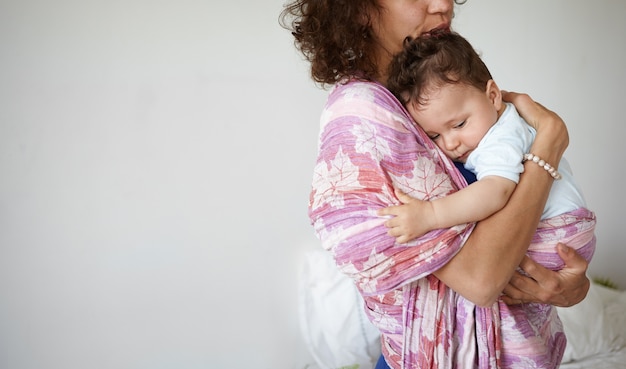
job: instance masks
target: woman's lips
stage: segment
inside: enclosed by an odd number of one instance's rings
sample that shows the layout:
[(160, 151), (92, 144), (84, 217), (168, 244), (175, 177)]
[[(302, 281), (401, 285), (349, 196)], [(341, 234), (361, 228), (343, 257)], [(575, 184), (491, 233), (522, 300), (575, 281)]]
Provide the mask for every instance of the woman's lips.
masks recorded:
[(448, 23), (443, 23), (429, 31), (430, 32), (437, 30), (448, 32), (450, 32), (450, 24)]
[[(427, 31), (423, 32), (420, 36), (422, 36), (435, 32), (451, 32), (450, 23), (443, 23)], [(411, 42), (415, 37), (413, 36), (407, 36), (404, 40), (405, 45)]]

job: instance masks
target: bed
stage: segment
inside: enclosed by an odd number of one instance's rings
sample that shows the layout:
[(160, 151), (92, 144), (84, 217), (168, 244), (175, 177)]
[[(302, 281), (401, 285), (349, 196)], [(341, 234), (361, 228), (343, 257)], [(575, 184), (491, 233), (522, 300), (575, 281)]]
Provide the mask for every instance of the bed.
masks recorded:
[[(380, 355), (379, 338), (376, 328), (371, 325), (363, 312), (360, 296), (350, 280), (338, 272), (329, 254), (323, 250), (308, 251), (305, 256), (299, 279), (299, 316), (302, 335), (311, 357), (304, 369), (372, 369)], [(558, 309), (568, 341), (562, 364), (560, 369), (626, 369), (626, 292), (608, 288), (593, 283), (586, 298), (574, 307)]]

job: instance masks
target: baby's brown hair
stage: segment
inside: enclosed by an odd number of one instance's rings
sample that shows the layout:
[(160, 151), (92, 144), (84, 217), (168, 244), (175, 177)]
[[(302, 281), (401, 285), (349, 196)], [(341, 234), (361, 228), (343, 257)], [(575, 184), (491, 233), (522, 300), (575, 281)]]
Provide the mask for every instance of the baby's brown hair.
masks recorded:
[(481, 90), (485, 90), (487, 83), (492, 77), (487, 67), (470, 43), (457, 33), (446, 31), (436, 31), (424, 35), (409, 42), (403, 51), (395, 57), (390, 65), (387, 87), (403, 104), (413, 103), (419, 105), (425, 105), (427, 101), (427, 94), (445, 84), (454, 84), (461, 83), (476, 87)]

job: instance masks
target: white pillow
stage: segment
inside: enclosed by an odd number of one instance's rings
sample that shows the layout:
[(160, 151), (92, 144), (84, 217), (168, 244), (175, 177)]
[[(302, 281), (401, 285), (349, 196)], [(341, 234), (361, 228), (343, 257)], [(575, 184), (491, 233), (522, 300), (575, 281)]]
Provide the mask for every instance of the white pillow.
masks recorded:
[(299, 304), (300, 325), (302, 330), (304, 340), (311, 354), (321, 368), (328, 368), (357, 367), (361, 369), (373, 369), (381, 353), (379, 332), (369, 321), (365, 315), (362, 298), (351, 280), (339, 272), (329, 252), (322, 250), (306, 252), (304, 263), (300, 277), (299, 295), (300, 299)]
[(616, 324), (613, 304), (607, 302), (607, 289), (601, 286), (592, 283), (585, 299), (581, 303), (568, 308), (557, 308), (558, 314), (563, 324), (564, 330), (568, 341), (562, 362), (578, 361), (590, 356), (617, 350), (623, 346), (624, 332), (624, 322)]

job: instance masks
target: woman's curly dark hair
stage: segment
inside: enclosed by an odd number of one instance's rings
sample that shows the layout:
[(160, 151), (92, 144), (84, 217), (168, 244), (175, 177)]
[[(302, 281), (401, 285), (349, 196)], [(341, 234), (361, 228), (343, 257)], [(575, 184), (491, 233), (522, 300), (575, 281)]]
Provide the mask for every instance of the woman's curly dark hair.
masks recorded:
[(369, 16), (370, 12), (380, 9), (377, 0), (296, 0), (287, 4), (281, 13), (280, 22), (283, 27), (290, 30), (295, 39), (295, 45), (311, 64), (311, 75), (313, 80), (324, 85), (332, 85), (347, 77), (353, 77), (357, 75), (374, 76), (378, 73), (376, 62), (372, 59), (374, 45), (372, 41)]
[[(378, 0), (292, 0), (284, 6), (279, 19), (280, 25), (291, 32), (295, 39), (295, 46), (311, 64), (311, 75), (313, 80), (323, 85), (332, 85), (346, 78), (358, 77), (365, 79), (374, 79), (379, 72), (378, 66), (374, 57), (374, 44), (373, 40), (370, 15), (382, 10)], [(467, 0), (454, 0), (459, 5)]]

